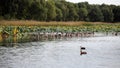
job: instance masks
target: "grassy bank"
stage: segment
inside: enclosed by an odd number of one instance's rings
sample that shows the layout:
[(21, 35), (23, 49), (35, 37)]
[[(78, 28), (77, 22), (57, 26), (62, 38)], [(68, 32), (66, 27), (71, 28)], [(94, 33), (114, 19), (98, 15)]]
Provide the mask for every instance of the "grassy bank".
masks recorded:
[(11, 26), (9, 25), (16, 26), (39, 26), (37, 25), (42, 26), (59, 26), (57, 25), (62, 26), (77, 26), (85, 23), (87, 22), (46, 22), (32, 21), (24, 21), (20, 20), (22, 21), (0, 21), (0, 25), (7, 26)]
[(0, 25), (5, 26), (39, 26), (37, 25), (42, 26), (78, 26), (86, 24), (88, 25), (91, 24), (110, 24), (112, 23), (98, 22), (93, 22), (95, 23), (91, 22), (82, 22), (84, 21), (78, 22), (69, 22), (71, 21), (67, 22), (54, 22), (56, 21), (50, 22), (46, 22), (32, 21), (26, 21), (28, 20), (24, 21), (23, 20), (17, 21), (10, 21), (2, 20), (4, 21), (0, 21)]
[(17, 33), (21, 33), (36, 32), (88, 32), (86, 31), (93, 32), (120, 32), (120, 24), (118, 23), (113, 23), (115, 24), (111, 23), (96, 22), (92, 23), (94, 22), (47, 22), (31, 21), (0, 21), (0, 33), (4, 31), (12, 35)]

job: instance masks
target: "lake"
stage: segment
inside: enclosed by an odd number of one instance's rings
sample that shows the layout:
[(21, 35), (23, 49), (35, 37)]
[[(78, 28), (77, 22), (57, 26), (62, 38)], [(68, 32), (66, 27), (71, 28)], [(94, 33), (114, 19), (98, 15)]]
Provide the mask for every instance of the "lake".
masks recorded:
[[(78, 37), (72, 38), (58, 39), (50, 41), (40, 41), (32, 42), (20, 43), (16, 43), (14, 47), (10, 47), (0, 46), (0, 68), (120, 68), (120, 36), (114, 36), (108, 35), (110, 36), (106, 36), (99, 34), (96, 35), (98, 36), (88, 37)], [(88, 53), (84, 55), (80, 55), (80, 46), (82, 46), (86, 48), (85, 52), (87, 52)]]

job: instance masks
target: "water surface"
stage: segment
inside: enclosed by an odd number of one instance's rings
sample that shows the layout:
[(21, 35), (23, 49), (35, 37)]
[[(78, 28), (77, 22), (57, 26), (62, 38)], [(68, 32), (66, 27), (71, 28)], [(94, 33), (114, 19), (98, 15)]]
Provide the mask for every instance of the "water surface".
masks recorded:
[[(95, 36), (93, 37), (85, 37), (61, 39), (50, 41), (37, 42), (23, 43), (19, 43), (15, 45), (17, 46), (11, 47), (5, 47), (1, 46), (0, 49), (0, 68), (119, 68), (120, 66), (120, 36)], [(82, 46), (86, 47), (86, 50), (84, 50), (88, 53), (85, 55), (80, 55), (80, 46)]]

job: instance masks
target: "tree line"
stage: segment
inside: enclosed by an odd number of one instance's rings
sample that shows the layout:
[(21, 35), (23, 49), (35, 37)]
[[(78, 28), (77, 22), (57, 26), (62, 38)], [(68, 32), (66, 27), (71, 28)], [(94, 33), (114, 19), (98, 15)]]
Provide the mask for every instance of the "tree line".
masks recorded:
[(108, 5), (104, 4), (100, 5), (94, 4), (90, 4), (87, 2), (74, 3), (68, 2), (64, 0), (1, 0), (0, 3), (0, 19), (11, 20), (29, 20), (46, 21), (86, 21), (97, 22), (95, 21), (104, 22), (120, 22), (120, 6), (112, 5)]

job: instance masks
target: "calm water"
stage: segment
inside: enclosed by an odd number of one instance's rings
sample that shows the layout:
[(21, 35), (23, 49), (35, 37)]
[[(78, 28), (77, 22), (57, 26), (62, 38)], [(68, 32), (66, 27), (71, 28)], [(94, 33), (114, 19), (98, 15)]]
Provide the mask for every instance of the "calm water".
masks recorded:
[[(25, 43), (21, 43), (15, 45), (17, 46), (11, 47), (0, 47), (0, 68), (120, 68), (120, 36), (100, 36), (98, 37), (93, 37), (75, 38), (62, 39), (51, 41), (35, 42)], [(80, 53), (80, 46), (82, 46), (86, 47), (86, 50), (87, 54), (81, 56)]]

